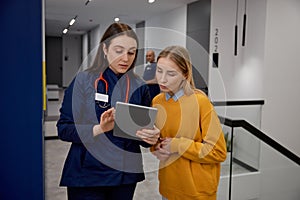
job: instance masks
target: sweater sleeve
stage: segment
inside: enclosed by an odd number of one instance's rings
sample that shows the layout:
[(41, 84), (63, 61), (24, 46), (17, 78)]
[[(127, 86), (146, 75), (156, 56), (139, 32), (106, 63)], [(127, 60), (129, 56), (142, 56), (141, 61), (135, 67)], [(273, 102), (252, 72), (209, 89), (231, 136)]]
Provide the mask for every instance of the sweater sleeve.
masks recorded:
[(200, 123), (199, 121), (200, 135), (199, 140), (195, 140), (190, 138), (184, 137), (185, 134), (181, 134), (181, 137), (173, 138), (171, 145), (171, 153), (177, 153), (181, 156), (185, 158), (196, 162), (205, 163), (216, 163), (223, 162), (226, 158), (226, 146), (223, 132), (220, 123), (219, 119), (213, 107), (207, 98), (203, 99), (200, 102)]

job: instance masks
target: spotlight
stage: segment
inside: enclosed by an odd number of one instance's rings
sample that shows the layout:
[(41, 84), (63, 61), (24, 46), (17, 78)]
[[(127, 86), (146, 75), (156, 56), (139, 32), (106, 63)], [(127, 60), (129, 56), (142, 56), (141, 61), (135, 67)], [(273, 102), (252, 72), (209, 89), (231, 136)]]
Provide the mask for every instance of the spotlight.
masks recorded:
[(69, 31), (68, 30), (66, 27), (63, 31), (63, 34), (65, 34)]
[(76, 20), (77, 16), (77, 14), (75, 17), (70, 20), (69, 24), (70, 26), (74, 24)]

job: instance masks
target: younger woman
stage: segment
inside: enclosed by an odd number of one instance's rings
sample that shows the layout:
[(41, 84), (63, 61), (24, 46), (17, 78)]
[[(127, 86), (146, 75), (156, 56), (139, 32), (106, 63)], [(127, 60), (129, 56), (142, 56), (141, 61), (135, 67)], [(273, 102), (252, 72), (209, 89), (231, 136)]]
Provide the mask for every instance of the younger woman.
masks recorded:
[(162, 93), (155, 97), (152, 102), (154, 107), (158, 108), (157, 122), (156, 125), (161, 131), (161, 141), (151, 148), (153, 153), (160, 161), (159, 180), (159, 190), (162, 195), (169, 200), (215, 200), (220, 176), (220, 163), (226, 159), (226, 147), (223, 134), (218, 117), (211, 102), (205, 94), (195, 88), (192, 76), (192, 67), (189, 55), (185, 48), (178, 46), (171, 46), (164, 49), (158, 56), (157, 63), (156, 77)]

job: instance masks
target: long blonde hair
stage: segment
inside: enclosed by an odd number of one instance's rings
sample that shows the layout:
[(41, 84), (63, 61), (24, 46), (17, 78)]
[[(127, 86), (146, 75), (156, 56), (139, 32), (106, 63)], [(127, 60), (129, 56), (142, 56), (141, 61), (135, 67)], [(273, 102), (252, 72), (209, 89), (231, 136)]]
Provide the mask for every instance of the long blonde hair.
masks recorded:
[(187, 49), (181, 46), (169, 46), (160, 52), (160, 53), (157, 58), (157, 62), (160, 58), (167, 58), (173, 61), (179, 68), (186, 79), (183, 83), (182, 87), (186, 95), (190, 95), (194, 93), (195, 87), (195, 86), (192, 73), (192, 65), (189, 53)]

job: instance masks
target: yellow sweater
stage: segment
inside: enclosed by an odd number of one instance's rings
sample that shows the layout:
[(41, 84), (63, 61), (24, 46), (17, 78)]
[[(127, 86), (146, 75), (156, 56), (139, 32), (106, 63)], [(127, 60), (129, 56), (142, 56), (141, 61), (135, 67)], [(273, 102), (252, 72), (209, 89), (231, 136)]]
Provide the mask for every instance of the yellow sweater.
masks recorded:
[(161, 136), (174, 138), (171, 143), (171, 156), (166, 162), (160, 162), (159, 179), (159, 192), (169, 200), (215, 200), (220, 176), (220, 163), (226, 159), (226, 147), (224, 137), (220, 123), (216, 113), (212, 105), (206, 95), (196, 90), (195, 93), (189, 96), (184, 95), (175, 102), (172, 98), (167, 101), (163, 92), (153, 99), (153, 106), (158, 108), (157, 120), (156, 125), (161, 131)]

